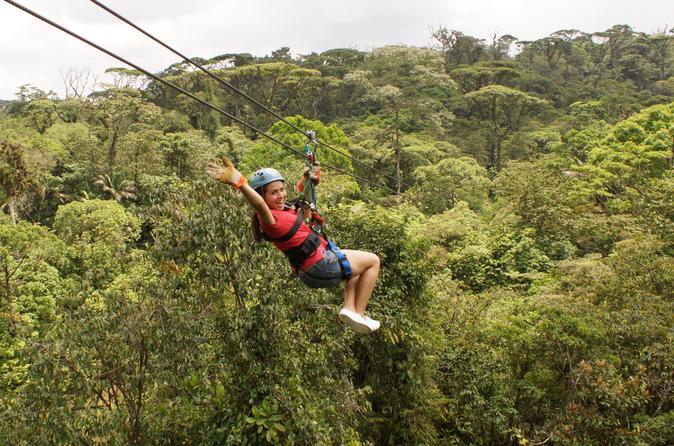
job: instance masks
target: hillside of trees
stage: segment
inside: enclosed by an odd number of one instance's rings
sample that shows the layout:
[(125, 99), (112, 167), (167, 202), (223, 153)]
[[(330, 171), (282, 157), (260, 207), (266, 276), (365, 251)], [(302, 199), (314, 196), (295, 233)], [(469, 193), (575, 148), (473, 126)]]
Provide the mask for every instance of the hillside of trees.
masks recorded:
[[(261, 167), (276, 166), (288, 180), (301, 177), (303, 161), (279, 145), (132, 69), (110, 68), (114, 81), (89, 92), (72, 72), (64, 98), (30, 85), (20, 87), (16, 99), (0, 106), (0, 444), (23, 445), (561, 445), (672, 445), (674, 436), (674, 30), (648, 34), (620, 24), (599, 33), (563, 30), (529, 43), (507, 34), (487, 41), (444, 28), (432, 31), (434, 47), (387, 46), (367, 51), (336, 49), (295, 57), (284, 47), (265, 57), (234, 53), (194, 59), (303, 130), (315, 129), (319, 139), (360, 162), (320, 146), (318, 159), (354, 176), (324, 168), (318, 198), (331, 235), (341, 247), (373, 251), (382, 259), (382, 273), (368, 309), (383, 327), (371, 336), (360, 336), (339, 323), (342, 289), (312, 290), (295, 279), (283, 255), (268, 243), (255, 244), (250, 229), (250, 211), (239, 193), (205, 176), (206, 163), (227, 155), (246, 176)], [(157, 74), (301, 151), (304, 136), (182, 61)]]

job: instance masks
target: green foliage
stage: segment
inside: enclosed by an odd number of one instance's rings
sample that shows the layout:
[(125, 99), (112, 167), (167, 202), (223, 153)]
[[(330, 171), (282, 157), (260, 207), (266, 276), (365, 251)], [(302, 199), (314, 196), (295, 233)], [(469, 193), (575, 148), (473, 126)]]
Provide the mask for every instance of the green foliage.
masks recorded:
[(473, 65), (472, 66), (456, 68), (450, 72), (451, 77), (456, 80), (463, 92), (467, 93), (472, 91), (476, 91), (487, 85), (496, 84), (502, 84), (513, 78), (517, 77), (518, 73), (511, 67), (505, 66), (497, 66)]
[(481, 209), (487, 200), (487, 194), (490, 183), (486, 170), (477, 163), (473, 158), (466, 157), (448, 158), (432, 165), (418, 167), (414, 172), (416, 185), (409, 194), (418, 205), (421, 210), (429, 214), (436, 214), (451, 208), (460, 201), (466, 202), (472, 209), (477, 210)]
[(488, 167), (499, 171), (502, 165), (501, 147), (505, 138), (515, 130), (521, 126), (526, 115), (547, 104), (546, 101), (518, 90), (499, 85), (488, 85), (465, 95), (471, 107), (479, 119), (488, 123), (491, 142), (489, 153)]
[[(288, 184), (293, 184), (301, 178), (304, 166), (303, 158), (297, 154), (305, 154), (304, 150), (307, 139), (283, 122), (278, 122), (270, 129), (270, 133), (276, 138), (296, 150), (296, 154), (291, 152), (287, 148), (269, 142), (265, 140), (257, 142), (254, 147), (242, 156), (241, 171), (248, 175), (260, 168), (272, 166), (280, 171)], [(314, 130), (318, 139), (332, 148), (332, 150), (322, 145), (317, 145), (317, 157), (319, 161), (348, 173), (354, 172), (348, 148), (349, 141), (343, 131), (334, 124), (328, 126), (318, 121), (308, 120), (300, 116), (287, 118), (289, 122), (301, 129)], [(352, 197), (360, 191), (358, 185), (352, 177), (340, 176), (325, 166), (322, 170), (320, 189), (321, 199), (327, 202), (338, 201), (346, 197)]]
[(57, 116), (56, 109), (53, 101), (46, 99), (40, 99), (38, 100), (33, 100), (28, 103), (24, 109), (28, 121), (39, 133), (43, 133), (47, 129), (56, 122)]
[(28, 188), (30, 180), (28, 172), (28, 167), (24, 157), (24, 151), (23, 147), (8, 142), (3, 140), (0, 140), (0, 177), (0, 184), (7, 199), (10, 214), (15, 223), (16, 220), (15, 211), (15, 199), (20, 195)]
[(516, 217), (519, 221), (517, 223), (520, 227), (533, 229), (532, 235), (539, 241), (538, 246), (551, 257), (558, 260), (568, 257), (574, 250), (569, 244), (571, 241), (569, 236), (575, 215), (574, 211), (577, 204), (571, 192), (570, 180), (560, 172), (560, 160), (553, 156), (530, 162), (510, 162), (494, 181), (493, 189), (498, 199), (497, 205), (508, 218)]
[[(191, 370), (197, 374), (218, 370), (212, 379), (214, 388), (204, 387), (205, 396), (216, 403), (209, 409), (208, 423), (191, 417), (187, 420), (170, 420), (181, 415), (173, 410), (167, 411), (165, 425), (194, 423), (190, 431), (201, 432), (205, 444), (265, 444), (268, 435), (281, 443), (334, 443), (347, 434), (358, 440), (355, 430), (357, 414), (367, 411), (360, 390), (351, 383), (349, 377), (355, 366), (349, 348), (354, 336), (333, 321), (340, 297), (328, 292), (308, 292), (293, 278), (283, 256), (268, 246), (253, 249), (249, 225), (249, 212), (239, 196), (221, 185), (200, 183), (192, 186), (177, 184), (167, 193), (168, 201), (158, 195), (151, 221), (157, 223), (154, 233), (157, 242), (153, 251), (158, 263), (166, 269), (164, 287), (183, 313), (189, 308), (201, 316), (193, 318), (203, 327), (196, 331), (186, 328), (176, 333), (176, 343), (208, 342), (209, 357), (204, 359), (204, 371)], [(168, 394), (177, 401), (182, 397), (177, 389)], [(180, 430), (164, 432), (173, 436), (182, 435)], [(343, 411), (335, 412), (333, 407), (342, 407)], [(186, 315), (184, 323), (192, 323)], [(204, 307), (216, 310), (204, 312)]]
[(611, 193), (618, 193), (629, 187), (638, 187), (641, 182), (650, 178), (656, 178), (661, 176), (670, 169), (672, 134), (672, 127), (674, 120), (674, 105), (662, 105), (649, 108), (623, 122), (616, 124), (602, 141), (592, 149), (589, 155), (589, 172), (604, 189)]
[[(21, 86), (17, 101), (3, 104), (0, 116), (0, 200), (4, 212), (0, 224), (0, 444), (188, 444), (211, 445), (326, 444), (522, 445), (531, 444), (672, 444), (674, 355), (672, 333), (674, 222), (672, 168), (674, 45), (669, 33), (638, 33), (625, 24), (592, 34), (567, 28), (530, 43), (506, 34), (487, 41), (442, 28), (432, 32), (438, 49), (393, 45), (365, 52), (343, 48), (294, 57), (286, 46), (263, 57), (232, 53), (197, 59), (227, 81), (349, 157), (318, 145), (318, 158), (323, 164), (318, 204), (328, 220), (327, 231), (341, 247), (368, 250), (382, 258), (382, 273), (367, 311), (383, 325), (372, 336), (358, 336), (336, 321), (342, 290), (309, 290), (293, 277), (284, 257), (269, 245), (254, 245), (249, 228), (250, 211), (237, 192), (204, 177), (205, 162), (228, 155), (246, 175), (261, 167), (276, 167), (285, 175), (291, 192), (305, 165), (300, 157), (131, 69), (110, 68), (115, 84), (86, 97), (61, 99), (29, 85)], [(162, 76), (302, 152), (307, 138), (182, 61), (164, 69)], [(403, 192), (401, 197), (330, 169), (327, 165)]]
[(54, 220), (54, 231), (68, 246), (68, 255), (72, 260), (72, 273), (78, 275), (84, 283), (91, 283), (97, 286), (114, 280), (115, 276), (123, 272), (124, 259), (131, 255), (129, 251), (129, 245), (139, 238), (140, 232), (140, 221), (115, 201), (91, 200), (80, 202), (74, 202), (59, 207)]
[(203, 168), (208, 160), (213, 158), (215, 154), (211, 148), (212, 144), (203, 132), (192, 130), (192, 131), (176, 133), (170, 133), (163, 136), (159, 143), (159, 148), (164, 157), (165, 163), (171, 173), (182, 179), (195, 176), (197, 168)]
[(57, 233), (66, 243), (91, 245), (100, 243), (112, 247), (118, 247), (122, 244), (136, 240), (139, 234), (139, 221), (115, 202), (98, 200), (87, 200), (82, 202), (76, 202), (60, 207), (54, 223), (54, 228)]
[[(15, 224), (3, 221), (0, 224), (0, 277), (2, 277), (2, 296), (0, 300), (0, 400), (7, 409), (2, 410), (11, 410), (16, 402), (22, 385), (26, 384), (31, 361), (24, 356), (29, 344), (41, 338), (48, 329), (50, 324), (56, 317), (57, 301), (69, 291), (61, 276), (58, 268), (62, 268), (64, 260), (62, 256), (64, 246), (55, 236), (42, 227), (22, 222)], [(0, 423), (0, 432), (4, 431)]]
[(356, 247), (376, 253), (382, 261), (382, 272), (370, 305), (373, 314), (385, 321), (380, 333), (372, 342), (361, 341), (357, 347), (356, 354), (359, 360), (359, 375), (370, 390), (373, 412), (365, 424), (370, 426), (363, 431), (375, 444), (389, 442), (395, 444), (431, 444), (437, 441), (438, 433), (433, 423), (442, 419), (442, 397), (434, 382), (433, 366), (439, 342), (439, 332), (429, 311), (433, 294), (426, 291), (428, 265), (426, 254), (429, 245), (422, 241), (415, 241), (405, 235), (409, 221), (404, 213), (384, 210), (380, 207), (357, 205), (331, 208), (328, 214), (337, 243), (344, 248)]

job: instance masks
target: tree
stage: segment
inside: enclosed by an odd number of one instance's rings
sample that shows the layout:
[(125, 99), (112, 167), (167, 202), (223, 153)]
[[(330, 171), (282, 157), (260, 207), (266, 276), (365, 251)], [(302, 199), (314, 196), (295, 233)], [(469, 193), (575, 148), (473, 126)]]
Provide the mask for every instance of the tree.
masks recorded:
[(19, 87), (19, 91), (16, 95), (19, 101), (23, 103), (27, 103), (33, 100), (38, 100), (51, 99), (55, 97), (56, 93), (50, 90), (51, 91), (46, 92), (30, 84), (24, 84)]
[(492, 40), (490, 45), (488, 49), (488, 53), (492, 60), (499, 60), (508, 59), (510, 56), (510, 52), (511, 46), (519, 40), (512, 35), (508, 34), (500, 36), (495, 32), (492, 36)]
[(85, 92), (93, 93), (95, 89), (97, 78), (88, 70), (75, 67), (70, 67), (63, 71), (59, 70), (62, 78), (65, 89), (65, 99), (76, 98), (82, 98), (86, 96)]
[(148, 85), (150, 81), (150, 78), (142, 72), (138, 70), (119, 67), (105, 69), (105, 73), (111, 75), (113, 79), (112, 86), (116, 89), (122, 90), (129, 89), (144, 90)]
[[(406, 136), (402, 139), (401, 158), (401, 168), (404, 176), (414, 182), (414, 173), (417, 168), (421, 166), (425, 166), (436, 165), (440, 162), (449, 158), (460, 158), (463, 152), (455, 145), (442, 141), (438, 141), (431, 137), (420, 134), (411, 134)], [(389, 155), (388, 152), (383, 158), (385, 163)], [(377, 149), (368, 147), (368, 151)]]
[(619, 59), (623, 56), (625, 51), (628, 47), (628, 45), (633, 38), (635, 34), (631, 27), (628, 25), (615, 25), (611, 28), (601, 32), (594, 33), (593, 35), (601, 39), (603, 48), (602, 53), (605, 54), (605, 60), (603, 59), (599, 61), (605, 63), (609, 69), (615, 67)]
[(535, 229), (534, 237), (539, 247), (551, 258), (560, 260), (572, 255), (574, 250), (570, 242), (574, 217), (578, 212), (574, 213), (575, 207), (581, 205), (573, 197), (571, 179), (561, 173), (563, 162), (554, 155), (548, 155), (533, 161), (510, 162), (499, 172), (492, 185), (492, 190), (497, 199), (496, 208), (502, 210), (499, 214), (517, 218), (517, 224), (522, 227)]
[[(404, 126), (410, 129), (426, 130), (441, 133), (450, 125), (453, 115), (447, 112), (443, 102), (455, 84), (452, 79), (443, 72), (442, 61), (436, 53), (430, 50), (404, 46), (387, 46), (375, 50), (367, 61), (367, 65), (372, 71), (353, 73), (347, 77), (346, 81), (359, 86), (363, 91), (362, 101), (376, 105), (391, 132), (390, 143), (393, 150), (395, 162), (396, 190), (402, 191), (401, 148), (401, 132)], [(420, 91), (433, 90), (438, 92), (438, 97), (420, 99)]]
[[(232, 85), (254, 98), (266, 107), (280, 114), (284, 114), (283, 107), (287, 104), (282, 101), (287, 95), (284, 82), (291, 76), (311, 78), (320, 74), (316, 71), (300, 68), (286, 61), (277, 61), (273, 62), (243, 66), (225, 70), (222, 74)], [(234, 109), (236, 115), (246, 118), (251, 106), (241, 101), (238, 94), (234, 96)], [(261, 127), (267, 127), (271, 125), (275, 118), (266, 113), (255, 116), (253, 123)], [(292, 82), (289, 86), (296, 87), (301, 85)], [(247, 118), (250, 122), (250, 114)]]
[(5, 195), (5, 205), (7, 206), (12, 223), (17, 224), (16, 199), (27, 190), (31, 181), (27, 163), (24, 158), (24, 148), (17, 144), (13, 144), (3, 139), (0, 139), (0, 184)]
[(293, 58), (291, 58), (290, 49), (289, 47), (282, 47), (278, 49), (271, 52), (271, 58), (275, 60), (289, 61)]
[[(353, 173), (355, 168), (351, 160), (350, 143), (343, 130), (334, 124), (326, 125), (319, 121), (307, 119), (301, 116), (294, 116), (286, 119), (296, 127), (314, 130), (318, 139), (336, 150), (331, 150), (319, 145), (317, 150), (319, 162), (323, 162), (349, 173)], [(260, 168), (268, 166), (273, 166), (279, 170), (289, 182), (294, 183), (301, 177), (304, 166), (302, 158), (273, 142), (261, 138), (252, 149), (242, 155), (241, 171), (251, 173)], [(331, 202), (354, 196), (360, 191), (360, 186), (352, 177), (340, 175), (324, 166), (320, 186), (321, 202)], [(270, 128), (269, 133), (279, 140), (303, 153), (303, 149), (307, 141), (306, 137), (288, 126), (285, 122), (279, 121)]]
[(674, 154), (672, 150), (672, 138), (668, 130), (674, 120), (673, 105), (669, 104), (650, 107), (612, 127), (603, 139), (593, 141), (588, 156), (588, 163), (580, 169), (589, 175), (588, 179), (597, 197), (601, 200), (617, 197), (624, 191), (632, 188), (639, 190), (642, 184), (652, 179), (661, 177), (670, 170)]
[(440, 45), (445, 63), (445, 68), (448, 72), (459, 65), (463, 64), (472, 65), (481, 59), (486, 51), (486, 47), (484, 39), (478, 39), (474, 37), (465, 35), (459, 31), (453, 30), (448, 30), (444, 27), (440, 27), (439, 29), (432, 31), (432, 36)]
[(298, 114), (316, 119), (322, 104), (324, 104), (331, 93), (341, 87), (342, 82), (338, 79), (331, 77), (320, 75), (320, 71), (299, 68), (289, 73), (286, 79), (283, 80), (283, 85), (286, 90), (280, 106), (285, 110), (285, 115)]
[(198, 168), (205, 165), (205, 161), (213, 157), (219, 148), (214, 146), (203, 131), (193, 130), (187, 132), (169, 133), (165, 135), (160, 139), (159, 148), (164, 157), (164, 162), (169, 171), (183, 180), (196, 174)]
[(125, 199), (128, 200), (135, 200), (137, 190), (133, 182), (126, 180), (122, 180), (117, 186), (109, 176), (105, 175), (101, 175), (96, 182), (106, 194), (108, 194), (118, 202), (120, 202)]
[(342, 80), (346, 74), (360, 65), (365, 59), (366, 53), (355, 49), (339, 48), (327, 50), (321, 53), (301, 56), (302, 62), (310, 68), (318, 70), (325, 76), (336, 77)]
[[(119, 165), (117, 178), (128, 178), (133, 184), (137, 185), (142, 175), (158, 175), (166, 172), (166, 168), (161, 147), (162, 142), (165, 134), (160, 130), (151, 125), (135, 125), (133, 130), (125, 134), (119, 141), (119, 157), (123, 162)], [(166, 126), (166, 119), (162, 119), (163, 125)], [(179, 123), (171, 122), (171, 126)], [(174, 133), (172, 130), (166, 134)]]
[(672, 58), (672, 48), (674, 48), (674, 35), (669, 35), (662, 32), (661, 32), (648, 36), (648, 42), (651, 49), (651, 57), (658, 70), (658, 79), (663, 80), (667, 79), (671, 73), (667, 71), (670, 69)]
[(529, 45), (530, 49), (538, 51), (543, 54), (550, 70), (555, 70), (558, 66), (564, 54), (569, 52), (571, 45), (569, 42), (559, 37), (553, 36), (549, 36), (535, 41)]
[(119, 141), (125, 134), (140, 123), (155, 123), (161, 119), (161, 113), (158, 107), (142, 99), (138, 91), (127, 89), (123, 90), (111, 89), (98, 96), (95, 103), (94, 114), (97, 126), (95, 127), (102, 144), (106, 147), (106, 164), (104, 173), (111, 176), (115, 175), (118, 169), (118, 163)]
[(96, 134), (95, 127), (85, 122), (78, 122), (74, 123), (57, 123), (46, 132), (48, 136), (58, 142), (66, 149), (66, 153), (60, 161), (62, 187), (60, 192), (72, 198), (82, 195), (83, 192), (88, 194), (96, 191), (95, 182), (99, 175), (106, 171), (107, 151)]
[(468, 157), (449, 158), (432, 165), (418, 167), (414, 172), (414, 178), (416, 185), (410, 193), (421, 210), (429, 214), (436, 214), (451, 209), (460, 201), (466, 202), (472, 209), (477, 210), (481, 209), (487, 200), (487, 194), (490, 182), (487, 176), (487, 171), (472, 158)]
[(450, 75), (459, 85), (463, 93), (479, 90), (482, 87), (493, 84), (504, 84), (519, 76), (519, 74), (513, 67), (507, 66), (498, 66), (480, 65), (476, 64), (469, 67), (456, 68), (451, 71)]
[[(427, 254), (429, 246), (423, 241), (413, 241), (409, 235), (410, 217), (403, 211), (391, 211), (357, 202), (354, 206), (343, 205), (330, 209), (326, 215), (335, 229), (335, 237), (341, 246), (357, 246), (378, 254), (382, 261), (382, 272), (369, 307), (374, 314), (380, 314), (389, 324), (383, 328), (381, 341), (357, 343), (358, 379), (371, 389), (372, 412), (361, 431), (362, 437), (376, 444), (390, 442), (394, 444), (435, 444), (442, 433), (436, 427), (442, 418), (442, 398), (436, 386), (434, 366), (439, 345), (436, 341), (439, 333), (435, 318), (430, 312), (433, 296), (424, 289), (428, 279), (429, 266)], [(384, 423), (374, 423), (379, 418)]]
[(56, 122), (58, 117), (55, 105), (53, 101), (48, 99), (33, 99), (24, 106), (23, 110), (28, 120), (31, 124), (39, 133), (43, 133)]
[(368, 98), (380, 104), (392, 114), (393, 147), (395, 156), (396, 189), (399, 194), (402, 188), (402, 174), (400, 161), (401, 157), (400, 128), (400, 115), (403, 105), (403, 97), (400, 89), (391, 85), (387, 85), (373, 89), (369, 94)]
[(490, 135), (490, 144), (487, 168), (492, 170), (499, 171), (502, 165), (502, 157), (501, 150), (504, 139), (511, 134), (521, 126), (529, 114), (548, 102), (517, 90), (498, 85), (489, 85), (478, 90), (465, 95), (479, 120), (485, 122), (489, 125), (488, 131)]
[(95, 199), (81, 202), (72, 202), (59, 207), (54, 220), (54, 231), (68, 246), (68, 254), (73, 263), (73, 271), (85, 286), (102, 287), (113, 281), (125, 268), (124, 259), (131, 259), (132, 254), (129, 244), (137, 240), (140, 234), (140, 221), (115, 201), (106, 201)]
[[(32, 363), (27, 354), (32, 343), (43, 337), (56, 317), (59, 298), (66, 293), (68, 288), (59, 271), (66, 262), (62, 255), (65, 249), (65, 245), (43, 227), (25, 222), (10, 224), (4, 216), (0, 220), (0, 364), (0, 403), (5, 411), (13, 412), (20, 397), (21, 389), (29, 382), (28, 371)], [(0, 438), (8, 442), (7, 428), (12, 429), (16, 426), (18, 420), (15, 416), (11, 422), (4, 416), (0, 421)]]

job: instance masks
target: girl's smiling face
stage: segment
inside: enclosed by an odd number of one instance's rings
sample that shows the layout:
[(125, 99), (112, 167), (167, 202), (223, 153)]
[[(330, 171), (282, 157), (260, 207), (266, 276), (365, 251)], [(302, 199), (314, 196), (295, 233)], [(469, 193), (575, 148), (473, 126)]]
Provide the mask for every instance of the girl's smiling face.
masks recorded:
[(265, 186), (263, 198), (266, 203), (270, 209), (283, 210), (286, 196), (286, 192), (285, 185), (283, 181), (278, 180), (271, 183)]

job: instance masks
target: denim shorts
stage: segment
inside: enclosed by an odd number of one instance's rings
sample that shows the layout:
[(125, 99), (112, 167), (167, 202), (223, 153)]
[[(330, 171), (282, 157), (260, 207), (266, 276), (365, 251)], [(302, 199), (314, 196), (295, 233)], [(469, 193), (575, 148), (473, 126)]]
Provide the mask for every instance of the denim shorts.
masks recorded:
[(342, 279), (342, 272), (337, 258), (334, 252), (330, 250), (326, 250), (322, 259), (304, 271), (299, 271), (298, 276), (306, 285), (312, 288), (330, 288), (338, 285)]

